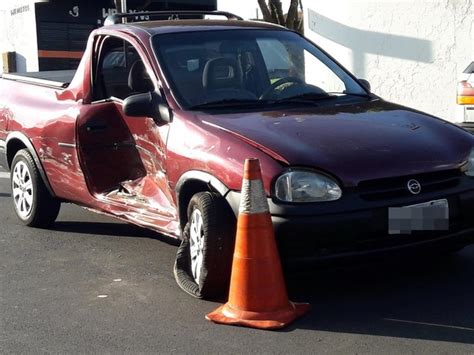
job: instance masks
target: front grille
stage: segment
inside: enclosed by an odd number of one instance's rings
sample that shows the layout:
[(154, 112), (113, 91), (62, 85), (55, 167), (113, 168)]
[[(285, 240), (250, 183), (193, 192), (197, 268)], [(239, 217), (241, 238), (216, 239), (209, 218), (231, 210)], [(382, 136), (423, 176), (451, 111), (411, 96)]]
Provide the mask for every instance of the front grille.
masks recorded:
[(413, 194), (408, 191), (407, 184), (409, 180), (416, 179), (421, 185), (421, 195), (425, 193), (441, 191), (455, 187), (459, 185), (462, 174), (461, 170), (448, 170), (444, 171), (406, 176), (363, 181), (358, 184), (358, 190), (361, 198), (368, 201), (372, 201), (396, 198), (408, 196), (413, 196)]
[(388, 248), (408, 246), (423, 241), (429, 241), (474, 228), (474, 220), (471, 215), (474, 208), (474, 191), (461, 193), (454, 192), (444, 198), (448, 199), (449, 209), (449, 231), (414, 231), (410, 234), (389, 235), (388, 230), (388, 207), (383, 203), (379, 203), (384, 206), (350, 212), (304, 217), (299, 218), (293, 217), (284, 222), (275, 224), (275, 234), (281, 257), (287, 260), (308, 259), (315, 259), (336, 256), (343, 254), (370, 252)]
[(379, 208), (372, 210), (369, 217), (358, 220), (336, 221), (333, 217), (329, 216), (330, 221), (326, 224), (322, 221), (316, 225), (296, 227), (292, 224), (282, 227), (277, 235), (277, 241), (281, 257), (285, 259), (310, 258), (316, 258), (334, 256), (341, 254), (366, 252), (379, 250), (387, 248), (400, 247), (423, 241), (428, 241), (462, 231), (469, 228), (474, 228), (474, 221), (464, 218), (461, 211), (461, 206), (457, 197), (448, 198), (450, 213), (449, 231), (414, 231), (410, 234), (402, 234), (392, 235), (388, 234), (388, 208)]

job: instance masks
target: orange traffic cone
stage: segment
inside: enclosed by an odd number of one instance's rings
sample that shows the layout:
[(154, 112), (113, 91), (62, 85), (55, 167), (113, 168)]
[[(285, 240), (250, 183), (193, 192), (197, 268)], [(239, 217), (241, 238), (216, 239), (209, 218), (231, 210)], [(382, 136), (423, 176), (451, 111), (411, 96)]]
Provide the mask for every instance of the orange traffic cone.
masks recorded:
[(273, 227), (261, 176), (260, 165), (258, 159), (247, 159), (245, 162), (244, 175), (237, 227), (236, 243), (233, 259), (229, 298), (227, 303), (205, 317), (207, 319), (216, 323), (244, 326), (263, 329), (274, 329), (283, 328), (310, 310), (309, 304), (296, 304), (289, 301), (280, 261), (273, 231)]

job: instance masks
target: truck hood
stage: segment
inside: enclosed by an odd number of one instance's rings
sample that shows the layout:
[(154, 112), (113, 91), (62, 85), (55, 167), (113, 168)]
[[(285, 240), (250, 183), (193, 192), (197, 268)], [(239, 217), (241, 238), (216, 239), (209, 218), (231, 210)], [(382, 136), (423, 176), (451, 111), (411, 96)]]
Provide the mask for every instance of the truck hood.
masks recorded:
[(347, 186), (355, 186), (361, 181), (387, 177), (400, 176), (457, 168), (464, 164), (473, 145), (474, 140), (470, 134), (447, 122), (408, 108), (379, 100), (341, 106), (322, 107), (306, 109), (230, 114), (217, 114), (201, 116), (204, 123), (214, 126), (238, 136), (246, 142), (251, 144), (277, 159), (291, 166), (301, 166), (315, 168), (337, 177)]

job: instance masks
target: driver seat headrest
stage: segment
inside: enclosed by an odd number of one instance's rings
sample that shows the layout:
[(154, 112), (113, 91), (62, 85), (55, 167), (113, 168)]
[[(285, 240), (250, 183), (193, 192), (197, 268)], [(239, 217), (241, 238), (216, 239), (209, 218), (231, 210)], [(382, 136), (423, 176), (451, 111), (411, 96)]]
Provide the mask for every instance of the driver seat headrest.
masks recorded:
[(209, 60), (206, 64), (203, 73), (203, 87), (208, 90), (235, 89), (243, 89), (243, 76), (241, 68), (236, 59), (232, 58), (220, 57)]
[(134, 61), (131, 67), (128, 78), (128, 87), (134, 92), (143, 93), (154, 90), (154, 86), (144, 65), (141, 59)]

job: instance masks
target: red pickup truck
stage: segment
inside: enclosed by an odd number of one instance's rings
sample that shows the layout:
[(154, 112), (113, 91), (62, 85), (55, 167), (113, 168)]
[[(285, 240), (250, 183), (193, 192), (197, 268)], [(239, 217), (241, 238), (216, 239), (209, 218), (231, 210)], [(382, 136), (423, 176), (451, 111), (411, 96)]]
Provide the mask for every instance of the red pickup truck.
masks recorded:
[[(300, 35), (269, 23), (243, 21), (236, 16), (224, 13), (228, 20), (199, 19), (179, 20), (180, 12), (170, 20), (119, 23), (129, 15), (115, 15), (108, 24), (92, 33), (80, 65), (76, 72), (48, 72), (3, 75), (0, 85), (0, 163), (11, 171), (12, 200), (17, 215), (25, 225), (44, 227), (54, 223), (62, 202), (72, 202), (182, 240), (174, 269), (180, 287), (197, 297), (212, 297), (227, 290), (244, 159), (259, 157), (280, 253), (285, 264), (309, 265), (326, 259), (376, 255), (435, 247), (445, 250), (455, 250), (471, 243), (474, 230), (474, 139), (467, 131), (440, 119), (384, 100), (370, 92), (368, 83), (354, 77), (323, 50)], [(146, 13), (151, 19), (164, 13)]]

